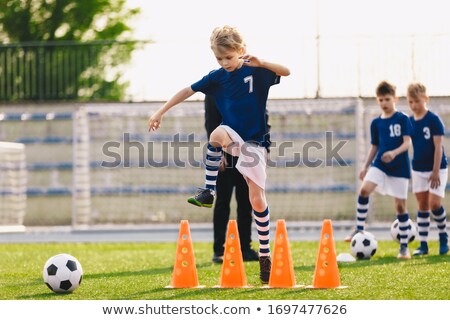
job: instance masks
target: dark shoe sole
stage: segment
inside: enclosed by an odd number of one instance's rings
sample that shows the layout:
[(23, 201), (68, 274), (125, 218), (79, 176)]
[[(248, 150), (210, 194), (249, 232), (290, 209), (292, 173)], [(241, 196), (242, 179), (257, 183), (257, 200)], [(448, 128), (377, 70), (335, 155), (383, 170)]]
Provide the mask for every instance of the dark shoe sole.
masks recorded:
[(422, 252), (424, 251), (420, 252), (416, 252), (416, 251), (411, 255), (416, 256), (421, 256), (428, 255), (428, 252)]
[(212, 261), (212, 263), (217, 264), (223, 264), (223, 258), (213, 258)]
[(212, 204), (205, 204), (201, 203), (195, 199), (194, 198), (190, 198), (186, 201), (189, 201), (187, 202), (196, 206), (201, 207), (212, 208)]
[(270, 273), (267, 277), (267, 280), (266, 277), (260, 276), (260, 280), (262, 284), (267, 284), (269, 283), (270, 275)]

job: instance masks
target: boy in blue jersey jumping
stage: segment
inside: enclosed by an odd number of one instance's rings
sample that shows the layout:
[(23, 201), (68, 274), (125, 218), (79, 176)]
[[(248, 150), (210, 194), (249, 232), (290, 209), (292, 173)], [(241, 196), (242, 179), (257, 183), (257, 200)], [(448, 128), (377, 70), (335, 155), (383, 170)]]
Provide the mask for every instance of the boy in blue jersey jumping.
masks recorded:
[(439, 116), (426, 108), (429, 100), (426, 91), (426, 87), (420, 83), (413, 83), (408, 86), (407, 93), (407, 101), (413, 114), (410, 118), (412, 126), (412, 142), (414, 152), (412, 162), (412, 190), (416, 197), (418, 204), (417, 220), (420, 246), (413, 253), (414, 256), (420, 256), (428, 254), (428, 235), (430, 227), (430, 209), (439, 231), (439, 254), (445, 254), (449, 251), (448, 240), (448, 235), (446, 231), (446, 212), (442, 204), (442, 199), (444, 198), (448, 175), (447, 161), (442, 143), (444, 134), (444, 125)]
[(266, 123), (266, 104), (270, 87), (279, 83), (280, 76), (287, 76), (291, 73), (288, 68), (278, 64), (272, 63), (246, 53), (245, 46), (242, 36), (235, 28), (228, 26), (213, 29), (210, 40), (211, 48), (221, 68), (212, 71), (201, 79), (190, 86), (183, 89), (176, 94), (151, 116), (148, 122), (149, 130), (157, 130), (160, 126), (163, 115), (172, 107), (192, 96), (196, 91), (213, 96), (219, 111), (222, 116), (222, 124), (211, 133), (206, 154), (206, 187), (202, 189), (194, 196), (188, 199), (189, 203), (202, 207), (211, 207), (214, 201), (217, 176), (223, 148), (225, 152), (239, 157), (236, 167), (245, 178), (249, 187), (249, 196), (258, 232), (259, 246), (260, 280), (265, 284), (269, 281), (271, 265), (269, 240), (270, 236), (270, 227), (269, 210), (265, 195), (266, 167), (266, 147), (269, 142), (268, 131)]
[(408, 184), (410, 176), (410, 162), (408, 154), (408, 149), (411, 143), (411, 124), (408, 116), (396, 110), (396, 103), (398, 99), (396, 95), (396, 86), (384, 81), (377, 86), (376, 93), (377, 101), (382, 111), (381, 115), (373, 120), (370, 127), (371, 133), (371, 148), (359, 177), (363, 181), (357, 201), (357, 217), (356, 230), (344, 240), (350, 241), (357, 232), (364, 230), (369, 204), (369, 196), (375, 190), (382, 194), (394, 197), (396, 211), (399, 222), (400, 247), (397, 259), (411, 259), (408, 247), (408, 239), (409, 215), (406, 209), (406, 202), (408, 191)]

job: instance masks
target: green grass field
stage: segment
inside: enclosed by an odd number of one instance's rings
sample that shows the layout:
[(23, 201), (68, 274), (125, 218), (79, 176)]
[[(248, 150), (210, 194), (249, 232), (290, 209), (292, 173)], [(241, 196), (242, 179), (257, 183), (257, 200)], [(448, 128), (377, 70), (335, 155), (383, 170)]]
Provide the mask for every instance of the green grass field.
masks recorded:
[[(262, 289), (258, 277), (259, 267), (257, 262), (246, 262), (245, 265), (248, 284), (253, 287), (246, 289), (218, 289), (212, 287), (218, 285), (221, 266), (211, 264), (212, 243), (193, 243), (200, 285), (207, 286), (201, 289), (166, 289), (165, 286), (170, 284), (176, 245), (172, 243), (47, 244), (0, 244), (0, 299), (5, 300), (35, 299), (54, 300), (94, 300), (103, 299), (112, 300), (159, 299), (196, 300), (267, 299), (271, 300), (348, 299), (368, 300), (375, 299), (417, 299), (446, 300), (450, 298), (450, 282), (448, 278), (450, 271), (450, 256), (438, 256), (438, 243), (430, 242), (430, 256), (404, 261), (400, 261), (395, 258), (399, 246), (392, 241), (380, 241), (377, 254), (369, 261), (358, 261), (354, 263), (338, 264), (342, 284), (349, 287), (345, 289), (328, 289), (314, 290), (302, 288), (294, 289)], [(70, 294), (54, 294), (47, 288), (42, 279), (42, 268), (49, 257), (62, 252), (71, 254), (79, 260), (84, 270), (84, 278), (80, 288)], [(291, 247), (297, 284), (312, 284), (318, 248), (318, 242), (291, 242)], [(336, 242), (336, 253), (349, 252), (348, 243)], [(415, 248), (416, 242), (410, 247)]]

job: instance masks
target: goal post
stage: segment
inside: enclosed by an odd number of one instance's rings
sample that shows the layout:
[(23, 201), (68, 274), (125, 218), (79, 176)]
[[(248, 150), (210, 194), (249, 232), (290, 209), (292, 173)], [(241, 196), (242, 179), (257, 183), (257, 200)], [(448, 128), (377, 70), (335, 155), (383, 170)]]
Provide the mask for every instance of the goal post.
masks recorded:
[[(86, 104), (74, 114), (73, 181), (73, 227), (113, 224), (145, 224), (175, 222), (185, 218), (195, 222), (209, 222), (212, 218), (212, 211), (187, 204), (186, 199), (204, 184), (204, 153), (207, 141), (204, 125), (204, 106), (202, 101), (184, 102), (165, 115), (163, 125), (158, 131), (149, 133), (147, 129), (147, 118), (160, 107), (162, 103), (128, 104)], [(304, 222), (319, 222), (326, 218), (353, 223), (354, 215), (355, 192), (358, 186), (357, 171), (365, 152), (360, 147), (359, 139), (364, 139), (363, 109), (361, 99), (345, 99), (281, 100), (269, 100), (268, 106), (270, 118), (272, 145), (268, 160), (266, 192), (272, 217)], [(233, 199), (230, 207), (233, 215), (237, 209)]]
[(26, 212), (27, 173), (26, 162), (25, 148), (24, 144), (19, 143), (5, 142), (0, 141), (0, 232), (17, 232), (25, 230), (24, 224), (24, 220)]

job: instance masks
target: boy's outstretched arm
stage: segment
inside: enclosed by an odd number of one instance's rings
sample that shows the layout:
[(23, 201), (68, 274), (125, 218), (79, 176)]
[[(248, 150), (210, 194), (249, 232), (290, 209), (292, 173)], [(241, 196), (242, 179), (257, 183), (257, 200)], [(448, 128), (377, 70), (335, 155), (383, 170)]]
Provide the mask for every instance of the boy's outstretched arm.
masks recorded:
[(257, 67), (261, 67), (270, 70), (275, 73), (279, 76), (289, 76), (290, 74), (290, 70), (286, 67), (282, 65), (275, 63), (270, 62), (262, 59), (260, 59), (255, 56), (249, 54), (245, 54), (240, 58), (244, 59), (244, 64), (251, 66)]
[(171, 108), (176, 105), (182, 102), (190, 97), (195, 93), (191, 87), (186, 87), (177, 93), (171, 98), (159, 109), (149, 118), (148, 123), (148, 131), (155, 131), (160, 127), (163, 115)]
[(377, 153), (378, 149), (378, 145), (371, 145), (371, 147), (369, 151), (365, 162), (361, 171), (359, 175), (360, 180), (363, 180), (371, 164)]

